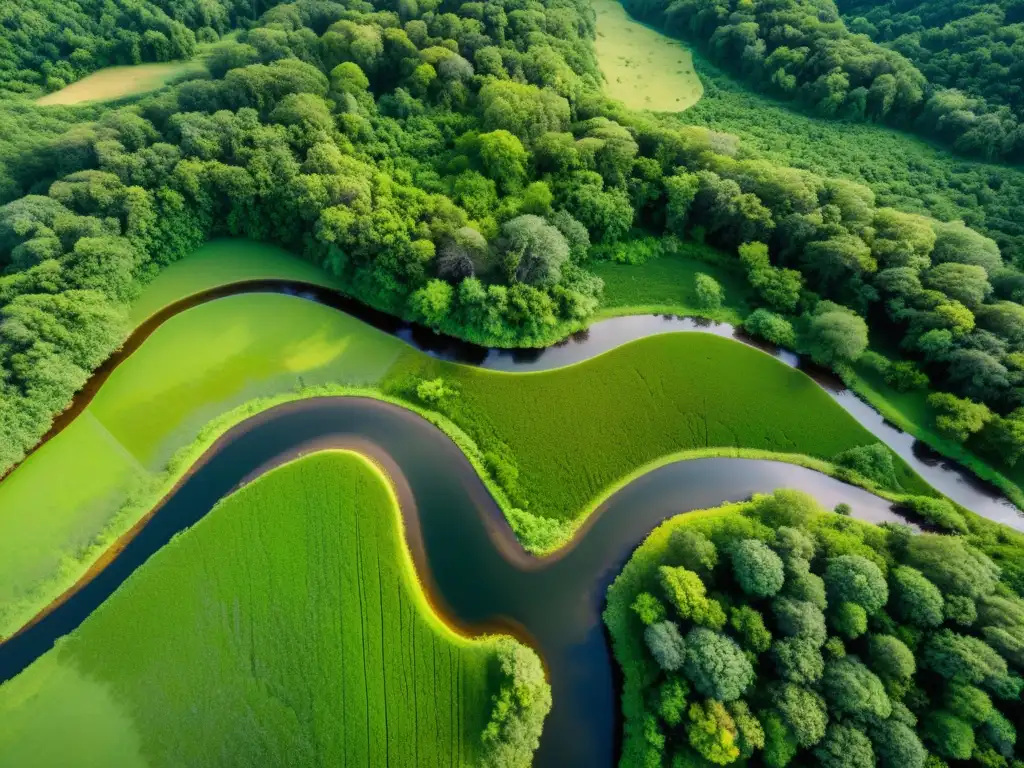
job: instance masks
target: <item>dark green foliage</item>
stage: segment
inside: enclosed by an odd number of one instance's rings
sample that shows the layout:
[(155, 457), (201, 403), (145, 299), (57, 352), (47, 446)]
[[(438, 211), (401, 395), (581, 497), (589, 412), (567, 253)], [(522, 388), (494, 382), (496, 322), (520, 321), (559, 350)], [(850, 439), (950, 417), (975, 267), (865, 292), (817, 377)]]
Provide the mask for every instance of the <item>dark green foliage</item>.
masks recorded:
[(815, 683), (820, 680), (824, 672), (825, 664), (819, 645), (811, 640), (799, 637), (788, 637), (775, 642), (772, 648), (772, 654), (778, 676), (789, 682), (806, 685)]
[(743, 592), (755, 597), (770, 597), (781, 589), (784, 579), (784, 570), (781, 558), (760, 540), (750, 539), (739, 542), (732, 548), (731, 555), (734, 575)]
[(730, 611), (730, 618), (729, 625), (741, 639), (743, 646), (754, 653), (762, 653), (770, 647), (772, 639), (772, 635), (765, 625), (763, 617), (757, 610), (749, 606), (734, 607)]
[(867, 629), (868, 620), (866, 611), (858, 603), (844, 602), (832, 609), (830, 616), (830, 622), (833, 629), (839, 634), (848, 639), (854, 639), (862, 635)]
[(967, 684), (981, 684), (989, 686), (996, 684), (1008, 674), (1006, 664), (998, 653), (979, 639), (971, 636), (957, 634), (948, 629), (944, 629), (931, 636), (924, 646), (922, 660), (925, 666), (952, 682)]
[(864, 477), (884, 488), (892, 490), (900, 490), (892, 453), (884, 444), (878, 443), (868, 446), (860, 446), (837, 454), (833, 459), (834, 463), (853, 470)]
[(891, 680), (898, 680), (909, 679), (915, 672), (916, 666), (913, 652), (899, 639), (891, 635), (874, 634), (870, 636), (868, 644), (871, 668), (884, 679)]
[(964, 534), (968, 533), (968, 525), (962, 514), (948, 500), (919, 496), (915, 496), (908, 499), (904, 502), (913, 512), (935, 527), (949, 532)]
[(830, 602), (852, 602), (858, 604), (869, 613), (873, 613), (883, 607), (888, 600), (888, 587), (883, 574), (876, 564), (859, 555), (845, 555), (830, 559), (824, 577)]
[(963, 760), (970, 758), (975, 745), (974, 734), (969, 724), (949, 712), (939, 710), (928, 715), (922, 724), (924, 736), (938, 755), (948, 759)]
[(811, 602), (795, 600), (783, 596), (774, 600), (772, 604), (775, 623), (781, 633), (788, 636), (802, 638), (819, 647), (824, 644), (827, 636), (824, 615), (820, 609)]
[(828, 721), (828, 715), (824, 700), (816, 692), (792, 683), (784, 683), (776, 689), (773, 699), (774, 705), (781, 715), (784, 722), (801, 747), (811, 747), (820, 741), (824, 735)]
[(945, 599), (943, 607), (943, 612), (944, 618), (948, 621), (961, 626), (970, 626), (977, 620), (977, 608), (973, 599), (967, 596), (955, 595), (948, 595)]
[(658, 689), (657, 708), (658, 714), (664, 723), (670, 727), (675, 727), (681, 723), (686, 713), (687, 698), (690, 692), (690, 687), (685, 680), (677, 676), (673, 676), (666, 679)]
[(716, 548), (713, 542), (700, 532), (688, 529), (681, 529), (673, 532), (670, 544), (673, 555), (684, 568), (700, 573), (710, 573), (718, 563), (718, 557)]
[(838, 724), (832, 724), (828, 727), (824, 740), (813, 750), (818, 763), (826, 768), (871, 768), (876, 764), (871, 742), (863, 732), (855, 728)]
[(501, 678), (491, 717), (483, 733), (483, 764), (492, 768), (525, 768), (532, 763), (534, 752), (538, 746), (544, 719), (551, 706), (551, 692), (544, 675), (544, 670), (537, 655), (522, 646), (504, 646), (498, 653)]
[(997, 582), (999, 570), (988, 557), (967, 543), (963, 538), (928, 534), (912, 537), (908, 548), (907, 563), (916, 568), (943, 592), (976, 598), (993, 593)]
[(686, 635), (686, 655), (684, 669), (687, 677), (701, 695), (721, 701), (728, 702), (739, 698), (753, 681), (754, 675), (750, 662), (733, 640), (727, 636), (699, 626)]
[(760, 714), (760, 718), (765, 734), (765, 746), (763, 755), (764, 763), (772, 768), (784, 768), (798, 752), (799, 747), (796, 739), (779, 714), (773, 710), (769, 710)]
[(899, 566), (890, 573), (892, 593), (891, 605), (896, 616), (920, 628), (935, 627), (942, 623), (944, 616), (942, 595), (938, 588), (919, 571), (907, 566)]
[(750, 334), (782, 347), (791, 348), (796, 345), (796, 337), (791, 323), (783, 317), (764, 309), (757, 309), (746, 318), (743, 327)]
[(923, 768), (927, 757), (927, 753), (919, 738), (909, 726), (892, 718), (872, 727), (869, 732), (876, 757), (881, 768)]
[(861, 722), (876, 722), (888, 718), (892, 711), (891, 703), (879, 678), (855, 657), (848, 656), (827, 663), (823, 681), (823, 691), (831, 709)]
[(947, 687), (944, 698), (945, 707), (953, 714), (965, 721), (977, 725), (987, 722), (996, 711), (988, 695), (974, 686), (954, 683)]

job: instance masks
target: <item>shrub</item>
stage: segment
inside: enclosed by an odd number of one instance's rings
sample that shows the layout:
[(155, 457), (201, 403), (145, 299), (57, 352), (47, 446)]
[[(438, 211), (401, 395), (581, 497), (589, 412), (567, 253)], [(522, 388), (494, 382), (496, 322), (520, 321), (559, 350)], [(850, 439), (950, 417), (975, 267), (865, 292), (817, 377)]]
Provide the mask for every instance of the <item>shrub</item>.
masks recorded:
[(926, 738), (934, 747), (937, 754), (948, 759), (965, 760), (969, 759), (974, 749), (975, 743), (973, 731), (970, 725), (951, 713), (940, 710), (930, 713), (926, 718), (923, 724), (923, 732)]
[(832, 613), (832, 625), (836, 632), (849, 639), (855, 639), (864, 633), (867, 629), (867, 615), (864, 609), (860, 605), (850, 602), (839, 603)]
[(708, 275), (703, 273), (697, 273), (695, 277), (695, 289), (698, 307), (707, 311), (719, 310), (724, 300), (724, 291), (722, 287), (715, 279)]
[(418, 383), (416, 390), (416, 394), (419, 399), (426, 404), (431, 405), (436, 405), (455, 394), (454, 390), (448, 387), (443, 378), (436, 378), (431, 380), (424, 380)]
[(769, 495), (755, 497), (750, 513), (759, 519), (769, 527), (776, 528), (783, 526), (796, 527), (804, 527), (814, 515), (820, 512), (820, 507), (812, 496), (803, 492), (786, 489), (780, 489)]
[(686, 711), (687, 698), (690, 692), (690, 688), (686, 681), (676, 675), (665, 680), (658, 689), (657, 707), (659, 716), (669, 727), (674, 727), (680, 724)]
[(845, 715), (863, 722), (875, 722), (887, 718), (891, 713), (891, 703), (880, 679), (855, 657), (847, 656), (827, 663), (823, 681), (822, 690), (833, 711), (841, 715)]
[(818, 764), (827, 768), (875, 768), (875, 757), (870, 740), (861, 730), (845, 725), (833, 723), (828, 727), (825, 737), (814, 751)]
[(735, 723), (723, 704), (719, 701), (711, 700), (703, 704), (697, 703), (691, 705), (689, 712), (690, 725), (687, 730), (690, 744), (695, 750), (711, 762), (720, 765), (726, 765), (734, 761), (739, 755), (739, 749), (736, 744), (737, 729)]
[(870, 734), (875, 754), (882, 768), (923, 768), (927, 757), (927, 752), (912, 728), (901, 722), (889, 719), (872, 728)]
[(864, 608), (869, 614), (877, 611), (885, 605), (888, 599), (888, 587), (882, 572), (876, 564), (864, 557), (857, 555), (845, 555), (829, 559), (824, 578), (828, 594), (829, 600), (835, 602), (853, 602)]
[(943, 608), (943, 615), (946, 620), (964, 626), (971, 626), (977, 620), (977, 609), (974, 600), (967, 596), (955, 595), (950, 595), (945, 598)]
[(797, 753), (799, 746), (795, 737), (783, 720), (779, 713), (773, 710), (769, 710), (761, 714), (760, 720), (762, 724), (765, 736), (765, 744), (762, 756), (764, 763), (771, 768), (785, 768)]
[(769, 597), (778, 592), (784, 581), (784, 570), (781, 558), (760, 540), (748, 539), (740, 542), (732, 550), (733, 571), (737, 581), (743, 591), (756, 597)]
[(546, 680), (540, 660), (534, 652), (518, 644), (506, 643), (497, 650), (500, 675), (499, 691), (495, 696), (491, 717), (483, 732), (483, 765), (495, 768), (526, 768), (532, 764), (534, 752), (538, 746), (544, 719), (550, 710), (552, 701), (550, 687)]
[(732, 701), (740, 697), (754, 680), (754, 672), (749, 660), (736, 643), (727, 636), (699, 626), (687, 634), (684, 670), (686, 675), (701, 695), (724, 702)]
[(926, 388), (930, 382), (927, 375), (920, 371), (916, 364), (911, 361), (899, 361), (891, 364), (886, 371), (884, 378), (887, 383), (899, 392), (907, 392), (913, 390)]
[(665, 619), (666, 612), (664, 606), (658, 599), (648, 592), (643, 592), (638, 594), (631, 607), (643, 624), (648, 625), (652, 625)]
[(704, 584), (697, 574), (682, 567), (661, 566), (658, 570), (659, 578), (663, 591), (680, 618), (717, 628), (724, 626), (725, 620), (724, 612), (718, 602), (707, 598)]
[(834, 511), (837, 514), (843, 516), (850, 516), (852, 512), (852, 507), (848, 504), (844, 502), (841, 502), (835, 506)]
[(670, 556), (686, 569), (699, 573), (710, 574), (717, 564), (718, 560), (717, 550), (713, 542), (700, 532), (684, 527), (673, 531), (670, 536)]
[(837, 465), (853, 470), (862, 476), (882, 487), (894, 490), (900, 490), (900, 485), (896, 473), (892, 452), (883, 443), (876, 443), (871, 445), (855, 447), (839, 453), (832, 459)]
[(907, 507), (917, 515), (940, 529), (955, 533), (966, 534), (969, 530), (965, 519), (948, 500), (921, 496), (915, 496), (903, 501), (902, 505)]
[(679, 670), (684, 664), (686, 647), (684, 641), (675, 623), (670, 621), (662, 621), (649, 625), (644, 632), (644, 640), (653, 658), (661, 669), (669, 672)]
[(795, 333), (792, 324), (783, 317), (765, 309), (757, 309), (748, 316), (744, 322), (744, 329), (753, 336), (758, 337), (778, 346), (793, 349), (796, 343)]
[(799, 601), (784, 597), (773, 600), (773, 612), (777, 628), (785, 635), (792, 637), (800, 637), (813, 643), (819, 647), (824, 644), (827, 637), (824, 614), (818, 607), (808, 601)]
[(910, 678), (916, 670), (916, 665), (913, 653), (902, 641), (891, 635), (876, 634), (871, 636), (868, 643), (869, 653), (872, 669), (882, 677), (889, 680), (901, 680)]
[(891, 572), (892, 591), (893, 597), (892, 604), (897, 617), (921, 628), (929, 628), (939, 626), (943, 621), (943, 597), (938, 588), (919, 571), (907, 566), (898, 566)]
[(730, 625), (739, 635), (747, 649), (755, 653), (761, 653), (768, 650), (771, 644), (772, 636), (766, 627), (762, 615), (755, 609), (749, 606), (733, 607), (730, 612)]
[(789, 682), (801, 684), (810, 684), (819, 681), (824, 673), (825, 663), (818, 645), (806, 639), (795, 637), (790, 637), (775, 642), (772, 648), (772, 652), (777, 672), (780, 678)]
[(828, 716), (824, 701), (817, 693), (792, 683), (783, 683), (774, 693), (773, 702), (798, 743), (803, 747), (811, 747), (820, 741), (824, 735), (828, 721)]

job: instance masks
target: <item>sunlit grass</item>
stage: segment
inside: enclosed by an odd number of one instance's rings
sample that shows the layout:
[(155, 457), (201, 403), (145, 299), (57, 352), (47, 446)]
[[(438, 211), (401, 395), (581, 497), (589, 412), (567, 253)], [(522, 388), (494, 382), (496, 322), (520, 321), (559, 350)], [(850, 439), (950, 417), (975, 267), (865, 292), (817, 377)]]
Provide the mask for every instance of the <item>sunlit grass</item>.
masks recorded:
[(333, 451), (311, 455), (272, 471), (225, 500), (192, 529), (161, 549), (75, 632), (0, 691), (0, 752), (6, 765), (37, 765), (44, 754), (52, 765), (80, 765), (84, 753), (92, 765), (201, 766), (369, 765), (418, 766), (478, 765), (479, 736), (490, 712), (488, 672), (496, 640), (470, 641), (454, 634), (434, 615), (419, 586), (403, 534), (397, 502), (383, 475), (369, 461), (349, 452)]

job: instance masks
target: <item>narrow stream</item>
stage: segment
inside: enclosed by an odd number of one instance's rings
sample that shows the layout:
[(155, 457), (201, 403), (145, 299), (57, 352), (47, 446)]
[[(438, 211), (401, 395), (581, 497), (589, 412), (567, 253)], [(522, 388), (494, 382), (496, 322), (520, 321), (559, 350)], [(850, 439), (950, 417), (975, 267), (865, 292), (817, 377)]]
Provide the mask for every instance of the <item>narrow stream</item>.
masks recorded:
[(454, 625), (467, 629), (505, 629), (526, 638), (543, 656), (550, 675), (554, 702), (535, 763), (539, 766), (613, 766), (617, 758), (620, 729), (613, 661), (600, 617), (606, 589), (640, 541), (661, 521), (680, 512), (746, 499), (753, 493), (791, 487), (811, 493), (827, 508), (845, 500), (860, 518), (874, 521), (899, 520), (884, 499), (816, 472), (780, 462), (737, 459), (688, 460), (667, 465), (632, 482), (601, 505), (568, 548), (549, 558), (537, 559), (522, 550), (496, 504), (460, 449), (441, 431), (417, 415), (393, 405), (363, 398), (323, 397), (281, 405), (241, 423), (217, 441), (118, 556), (92, 580), (37, 623), (0, 646), (0, 683), (12, 678), (78, 626), (138, 568), (177, 533), (195, 524), (225, 495), (271, 467), (309, 451), (330, 447), (350, 447), (374, 458), (386, 468), (397, 489), (417, 570), (439, 611)]

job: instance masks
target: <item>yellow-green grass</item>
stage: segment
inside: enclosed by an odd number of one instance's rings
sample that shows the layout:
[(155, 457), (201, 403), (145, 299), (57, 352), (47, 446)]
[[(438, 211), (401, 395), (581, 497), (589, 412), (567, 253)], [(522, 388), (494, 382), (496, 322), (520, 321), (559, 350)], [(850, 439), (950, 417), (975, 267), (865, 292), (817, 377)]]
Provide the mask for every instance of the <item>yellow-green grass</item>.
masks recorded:
[[(738, 261), (707, 247), (693, 243), (683, 243), (678, 254), (665, 254), (638, 265), (621, 264), (610, 261), (594, 263), (590, 268), (605, 282), (604, 297), (598, 315), (602, 317), (631, 314), (658, 313), (704, 316), (738, 325), (750, 311), (751, 289), (740, 269)], [(695, 281), (697, 273), (705, 273), (718, 281), (724, 289), (725, 301), (720, 309), (712, 311), (700, 306), (696, 296)]]
[[(576, 521), (606, 489), (631, 472), (666, 455), (706, 449), (745, 449), (828, 459), (848, 448), (876, 443), (877, 439), (845, 412), (810, 378), (764, 353), (728, 339), (702, 334), (666, 334), (637, 341), (576, 365), (545, 372), (513, 374), (481, 370), (412, 355), (403, 356), (385, 382), (386, 391), (404, 392), (420, 379), (443, 378), (458, 394), (445, 400), (440, 407), (483, 450), (503, 457), (519, 471), (510, 496), (533, 514), (561, 521)], [(904, 491), (926, 493), (927, 485), (898, 458), (898, 476)]]
[(618, 0), (591, 0), (597, 19), (596, 53), (601, 71), (605, 79), (605, 91), (609, 96), (622, 102), (629, 108), (669, 112), (682, 111), (696, 103), (703, 95), (703, 87), (694, 67), (690, 52), (683, 44), (631, 18)]
[(65, 105), (112, 100), (158, 89), (186, 72), (202, 70), (203, 64), (193, 61), (142, 64), (129, 66), (117, 66), (101, 69), (62, 89), (45, 95), (35, 102), (40, 105)]
[(275, 246), (249, 240), (224, 238), (208, 242), (184, 258), (163, 269), (142, 291), (130, 308), (130, 319), (136, 325), (172, 303), (202, 291), (239, 281), (262, 279), (284, 279), (301, 281), (334, 288), (338, 284), (328, 273), (311, 263)]
[(160, 550), (76, 631), (0, 691), (0, 752), (8, 765), (227, 766), (345, 765), (442, 766), (479, 764), (479, 742), (490, 708), (489, 668), (501, 638), (470, 640), (453, 633), (434, 613), (417, 581), (394, 494), (384, 475), (370, 461), (348, 451), (317, 453), (277, 468), (223, 501), (204, 520)]
[(408, 347), (391, 337), (333, 309), (293, 297), (270, 294), (252, 294), (226, 298), (196, 307), (169, 320), (111, 375), (88, 408), (72, 424), (38, 450), (0, 485), (0, 636), (9, 634), (72, 583), (114, 534), (133, 523), (118, 516), (124, 506), (153, 492), (171, 455), (194, 440), (204, 424), (243, 403), (306, 386), (330, 382), (373, 386)]

